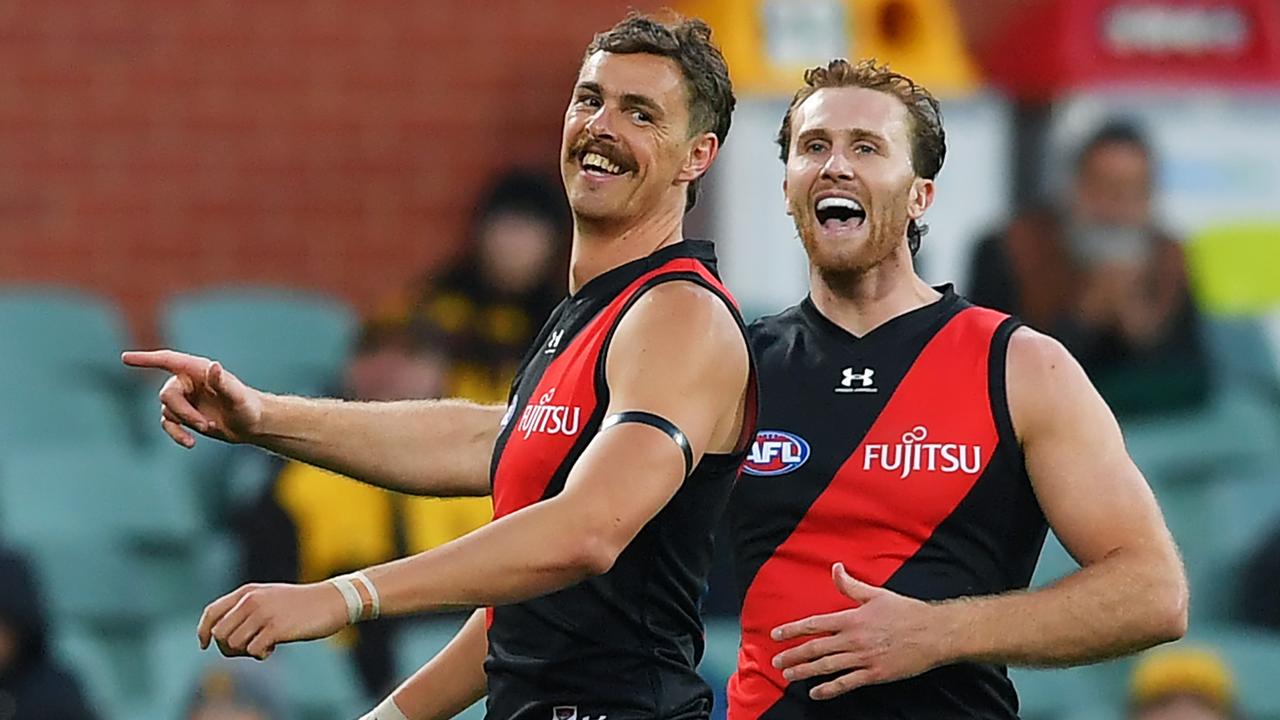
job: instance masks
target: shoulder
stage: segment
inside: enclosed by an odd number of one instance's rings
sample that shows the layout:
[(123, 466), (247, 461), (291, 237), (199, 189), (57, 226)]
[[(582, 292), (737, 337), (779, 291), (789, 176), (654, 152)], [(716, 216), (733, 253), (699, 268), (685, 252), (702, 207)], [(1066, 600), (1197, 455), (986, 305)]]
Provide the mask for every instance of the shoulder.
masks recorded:
[(1008, 366), (1011, 377), (1015, 374), (1033, 380), (1046, 380), (1056, 375), (1066, 374), (1079, 368), (1079, 364), (1063, 344), (1054, 338), (1024, 325), (1017, 328), (1010, 337), (1008, 348)]
[(731, 330), (736, 338), (742, 338), (737, 312), (728, 301), (711, 289), (691, 280), (669, 280), (647, 290), (636, 299), (621, 319), (622, 324), (652, 326), (665, 332), (680, 335)]
[(1076, 413), (1081, 405), (1092, 405), (1101, 401), (1081, 365), (1061, 342), (1054, 338), (1022, 325), (1010, 336), (1006, 370), (1010, 410), (1018, 436), (1022, 439), (1046, 425), (1051, 425), (1059, 419)]
[(625, 313), (619, 322), (610, 354), (615, 355), (620, 351), (628, 356), (628, 361), (649, 363), (667, 359), (695, 364), (704, 357), (709, 362), (723, 362), (728, 358), (747, 358), (746, 343), (736, 310), (714, 291), (693, 281), (671, 280), (645, 291)]

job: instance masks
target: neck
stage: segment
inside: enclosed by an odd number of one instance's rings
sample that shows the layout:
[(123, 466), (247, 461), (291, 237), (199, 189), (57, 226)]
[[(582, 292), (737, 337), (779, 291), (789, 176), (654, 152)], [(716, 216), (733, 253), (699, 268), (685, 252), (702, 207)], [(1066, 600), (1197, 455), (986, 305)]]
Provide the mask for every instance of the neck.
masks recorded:
[(810, 285), (812, 302), (823, 315), (850, 333), (860, 337), (893, 318), (936, 301), (941, 295), (915, 273), (909, 252), (904, 244), (900, 250), (868, 269), (843, 273), (826, 273), (810, 265)]
[(569, 289), (571, 294), (596, 277), (624, 264), (647, 256), (664, 247), (680, 242), (683, 238), (683, 204), (679, 210), (654, 212), (620, 225), (615, 223), (602, 223), (576, 217), (570, 264)]

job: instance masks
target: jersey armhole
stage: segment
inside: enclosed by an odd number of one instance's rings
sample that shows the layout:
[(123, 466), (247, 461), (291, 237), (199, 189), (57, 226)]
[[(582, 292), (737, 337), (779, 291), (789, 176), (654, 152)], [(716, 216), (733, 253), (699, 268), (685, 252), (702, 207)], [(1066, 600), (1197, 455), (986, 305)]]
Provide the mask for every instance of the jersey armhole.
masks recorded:
[(691, 282), (710, 291), (723, 302), (738, 326), (748, 357), (749, 385), (746, 410), (744, 414), (742, 436), (734, 453), (705, 453), (702, 461), (723, 459), (734, 462), (744, 457), (754, 439), (758, 401), (757, 374), (755, 363), (746, 329), (746, 325), (735, 302), (724, 292), (698, 273), (689, 271), (674, 271), (655, 276), (646, 282), (629, 297), (610, 328), (603, 342), (595, 370), (596, 397), (600, 407), (607, 407), (610, 395), (606, 374), (607, 357), (615, 333), (629, 309), (647, 292), (657, 286), (668, 282), (683, 281)]
[(1014, 427), (1008, 398), (1007, 381), (1008, 352), (1011, 336), (1023, 324), (1015, 317), (1008, 317), (998, 325), (992, 337), (989, 355), (989, 398), (1000, 444), (1008, 448), (1009, 456), (1016, 464), (1016, 470), (1021, 473), (1026, 470), (1021, 446)]

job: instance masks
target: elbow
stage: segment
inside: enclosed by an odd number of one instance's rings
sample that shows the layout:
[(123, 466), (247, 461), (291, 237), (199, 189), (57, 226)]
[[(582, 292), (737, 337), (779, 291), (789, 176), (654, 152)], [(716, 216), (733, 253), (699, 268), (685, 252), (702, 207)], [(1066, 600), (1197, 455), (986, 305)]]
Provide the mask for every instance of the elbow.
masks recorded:
[(570, 555), (570, 564), (577, 573), (584, 577), (603, 575), (611, 570), (625, 546), (614, 541), (608, 534), (587, 529), (577, 534), (573, 541), (573, 545)]
[(1189, 620), (1189, 591), (1185, 575), (1179, 567), (1169, 578), (1159, 584), (1152, 594), (1153, 600), (1151, 612), (1153, 640), (1157, 644), (1175, 641), (1184, 637), (1188, 630)]

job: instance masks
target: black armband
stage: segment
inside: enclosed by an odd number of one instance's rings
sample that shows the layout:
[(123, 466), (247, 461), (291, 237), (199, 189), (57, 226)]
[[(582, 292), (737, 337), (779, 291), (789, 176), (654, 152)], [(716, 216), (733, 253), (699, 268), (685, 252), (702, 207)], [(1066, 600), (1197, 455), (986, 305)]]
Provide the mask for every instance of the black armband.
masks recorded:
[(624, 423), (638, 423), (653, 427), (667, 434), (682, 451), (685, 462), (685, 478), (693, 471), (693, 454), (691, 446), (685, 434), (674, 424), (661, 416), (645, 411), (624, 411), (609, 416), (602, 421), (599, 432), (613, 426)]

